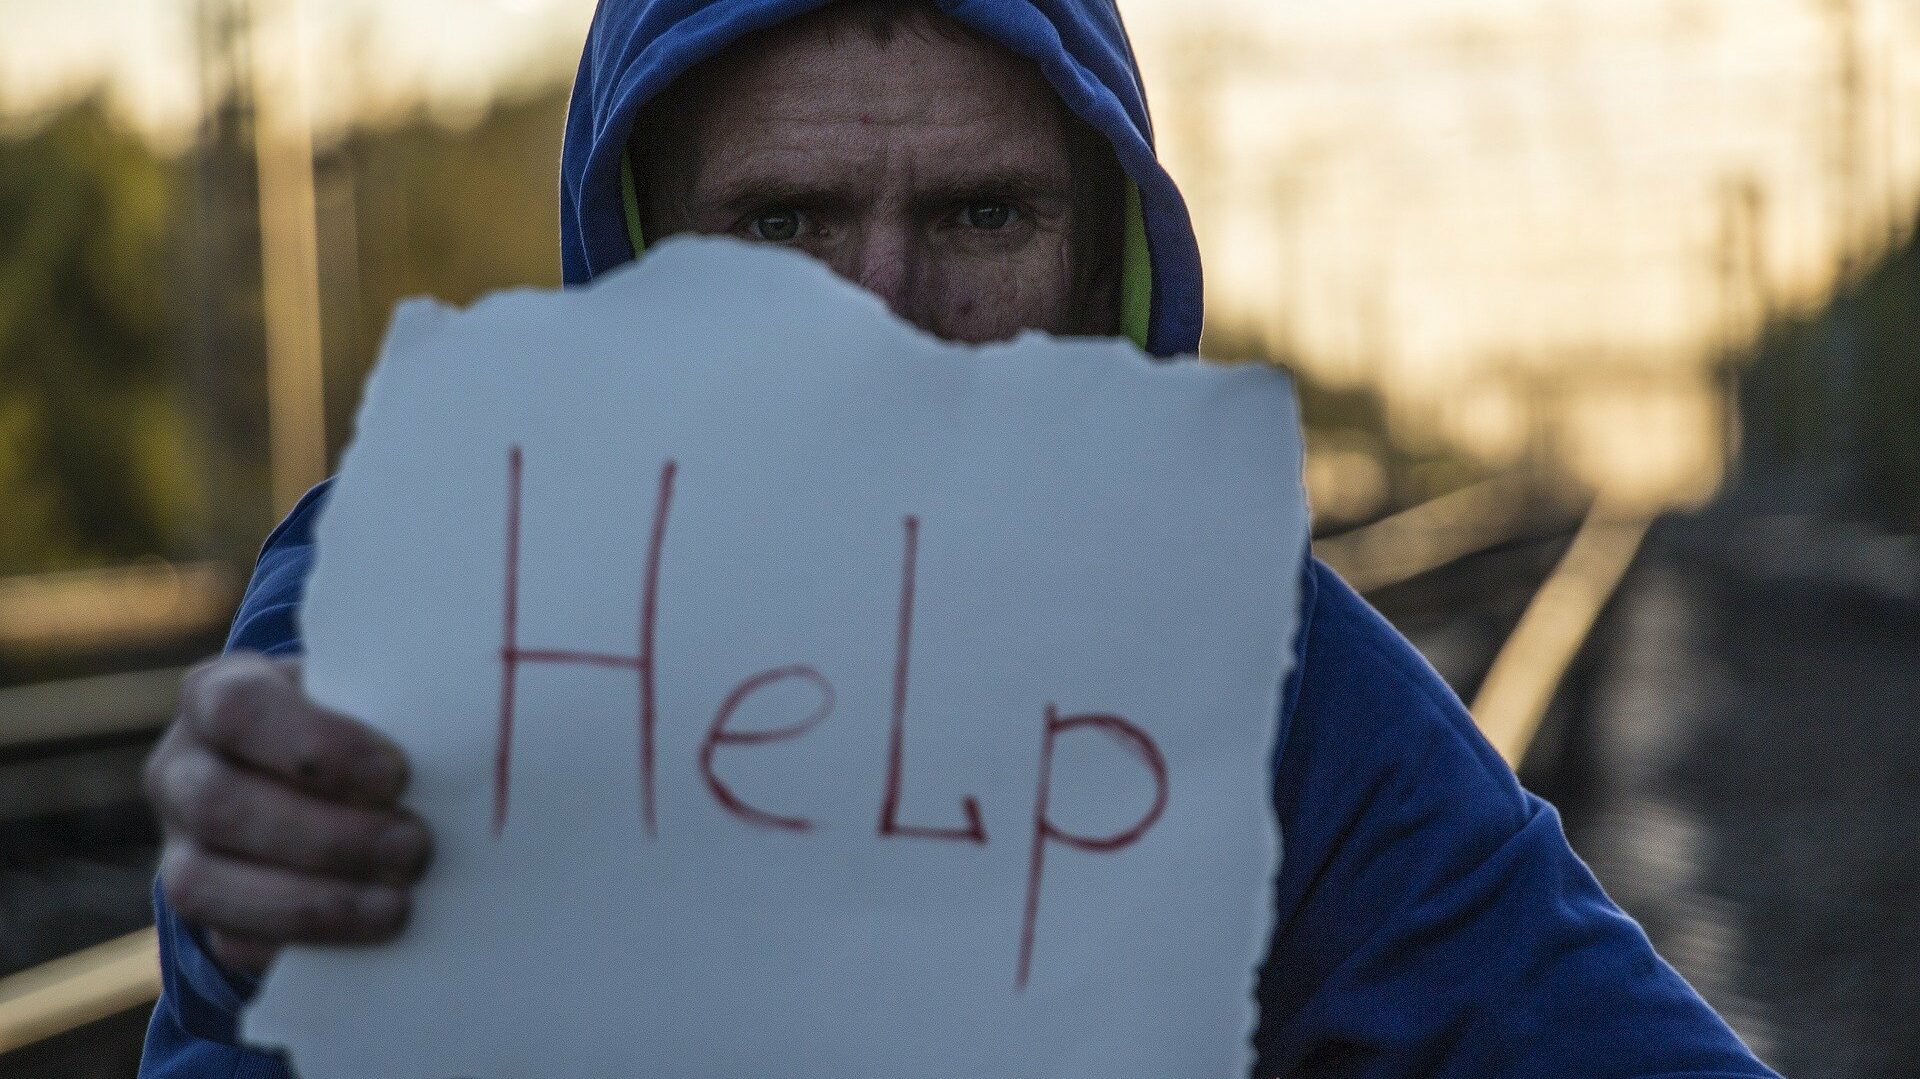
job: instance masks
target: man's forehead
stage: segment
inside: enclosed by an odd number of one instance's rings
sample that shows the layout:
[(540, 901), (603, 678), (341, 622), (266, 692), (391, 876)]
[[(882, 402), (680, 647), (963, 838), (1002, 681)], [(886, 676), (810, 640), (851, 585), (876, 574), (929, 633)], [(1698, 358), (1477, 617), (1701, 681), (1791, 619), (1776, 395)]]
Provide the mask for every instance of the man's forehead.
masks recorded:
[(989, 188), (1009, 193), (1058, 194), (1072, 180), (1072, 162), (1062, 127), (1046, 112), (1005, 113), (992, 110), (887, 110), (856, 96), (833, 108), (795, 111), (784, 116), (757, 114), (749, 107), (717, 111), (695, 126), (694, 178), (703, 195), (722, 202), (745, 198), (838, 194), (853, 198), (863, 189), (884, 183), (910, 189), (924, 197), (976, 195)]
[(766, 65), (744, 70), (739, 78), (710, 83), (698, 103), (698, 111), (713, 117), (744, 113), (766, 123), (844, 124), (848, 126), (903, 125), (960, 129), (1001, 118), (1026, 123), (1053, 121), (1065, 112), (1044, 80), (1017, 78), (1006, 68), (974, 71), (950, 62), (952, 57), (907, 53), (887, 65), (867, 64), (840, 77), (821, 71), (818, 65)]
[(1066, 109), (1033, 65), (977, 35), (901, 32), (884, 39), (843, 26), (834, 34), (819, 20), (801, 20), (788, 35), (778, 27), (749, 36), (669, 90), (654, 117), (635, 134), (642, 155), (667, 154), (697, 158), (696, 173), (763, 187), (776, 178), (801, 186), (844, 185), (848, 170), (911, 169), (934, 183), (957, 187), (994, 180), (1053, 187), (1069, 166)]
[[(747, 107), (771, 119), (787, 119), (802, 111), (838, 106), (845, 119), (952, 122), (984, 108), (1057, 111), (1063, 107), (1034, 64), (994, 41), (963, 26), (937, 10), (913, 8), (918, 13), (888, 34), (877, 34), (844, 4), (838, 4), (747, 35), (692, 71), (669, 90), (696, 107)], [(859, 109), (844, 107), (851, 102), (861, 102)]]

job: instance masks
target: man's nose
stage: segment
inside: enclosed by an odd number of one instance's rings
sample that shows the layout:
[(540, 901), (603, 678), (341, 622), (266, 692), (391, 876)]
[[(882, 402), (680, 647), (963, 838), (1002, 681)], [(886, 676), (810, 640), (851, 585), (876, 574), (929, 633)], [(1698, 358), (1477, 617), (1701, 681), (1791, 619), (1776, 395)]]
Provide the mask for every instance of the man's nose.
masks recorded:
[(914, 306), (911, 302), (917, 267), (911, 230), (899, 224), (879, 223), (862, 230), (856, 247), (850, 254), (850, 262), (843, 270), (843, 275), (883, 300), (895, 315), (911, 320)]

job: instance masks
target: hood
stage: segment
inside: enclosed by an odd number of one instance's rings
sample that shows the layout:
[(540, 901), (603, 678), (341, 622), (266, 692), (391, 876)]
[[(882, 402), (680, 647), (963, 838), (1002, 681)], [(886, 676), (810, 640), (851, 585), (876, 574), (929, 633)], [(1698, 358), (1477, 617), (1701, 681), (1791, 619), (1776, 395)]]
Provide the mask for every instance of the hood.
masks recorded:
[[(1121, 311), (1123, 331), (1154, 355), (1194, 353), (1199, 342), (1203, 296), (1198, 248), (1184, 200), (1157, 158), (1138, 68), (1114, 0), (930, 0), (945, 13), (1035, 62), (1070, 110), (1108, 138), (1129, 181)], [(822, 6), (828, 0), (601, 0), (593, 18), (571, 98), (563, 147), (560, 233), (564, 279), (575, 285), (634, 258), (642, 239), (628, 215), (632, 188), (625, 147), (641, 105), (683, 72), (746, 34)]]

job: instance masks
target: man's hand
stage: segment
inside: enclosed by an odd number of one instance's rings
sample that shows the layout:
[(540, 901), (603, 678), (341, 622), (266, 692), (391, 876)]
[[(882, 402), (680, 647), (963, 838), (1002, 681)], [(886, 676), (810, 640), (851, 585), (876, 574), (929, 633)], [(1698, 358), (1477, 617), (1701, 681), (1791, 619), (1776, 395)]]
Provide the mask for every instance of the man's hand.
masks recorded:
[(409, 887), (426, 865), (430, 838), (422, 821), (396, 806), (408, 773), (403, 753), (390, 740), (360, 723), (317, 707), (300, 690), (297, 664), (237, 653), (201, 664), (183, 678), (179, 716), (146, 762), (146, 786), (165, 831), (160, 873), (163, 896), (181, 918), (203, 927), (213, 956), (229, 969), (259, 974), (284, 944), (373, 942), (389, 938), (403, 926), (409, 909)]

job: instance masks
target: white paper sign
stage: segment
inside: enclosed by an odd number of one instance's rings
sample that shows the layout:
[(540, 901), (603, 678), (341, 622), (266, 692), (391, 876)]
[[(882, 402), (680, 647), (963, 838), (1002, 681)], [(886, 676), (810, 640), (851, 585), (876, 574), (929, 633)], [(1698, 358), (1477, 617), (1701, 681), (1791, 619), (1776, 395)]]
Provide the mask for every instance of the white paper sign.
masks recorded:
[(409, 801), (434, 827), (437, 851), (406, 933), (389, 947), (289, 950), (244, 1018), (249, 1041), (288, 1048), (302, 1079), (502, 1079), (655, 1076), (671, 1079), (1242, 1079), (1250, 1068), (1254, 975), (1267, 945), (1278, 842), (1270, 801), (1277, 698), (1289, 665), (1306, 525), (1292, 389), (1272, 368), (1150, 362), (1121, 341), (1023, 339), (979, 350), (935, 342), (804, 257), (716, 240), (675, 241), (583, 290), (496, 294), (464, 312), (417, 301), (401, 308), (318, 534), (319, 557), (302, 614), (310, 693), (398, 738), (415, 766)]

